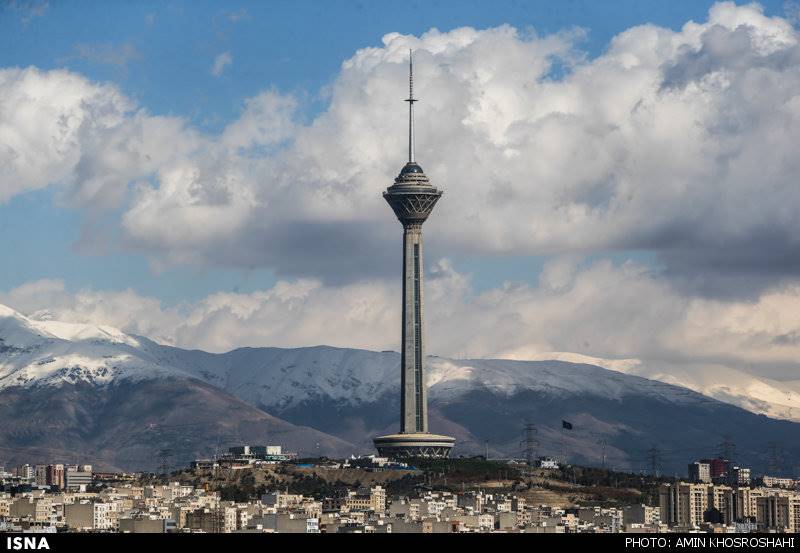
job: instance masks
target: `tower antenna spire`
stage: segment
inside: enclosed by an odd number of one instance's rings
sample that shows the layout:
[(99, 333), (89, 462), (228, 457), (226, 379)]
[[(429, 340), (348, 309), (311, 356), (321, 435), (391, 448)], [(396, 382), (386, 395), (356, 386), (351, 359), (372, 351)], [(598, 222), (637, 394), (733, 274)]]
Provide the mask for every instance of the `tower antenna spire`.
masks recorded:
[(409, 48), (409, 98), (405, 100), (409, 103), (409, 128), (408, 149), (409, 163), (415, 163), (415, 144), (414, 121), (414, 115), (413, 104), (418, 100), (414, 98), (413, 91), (413, 51)]

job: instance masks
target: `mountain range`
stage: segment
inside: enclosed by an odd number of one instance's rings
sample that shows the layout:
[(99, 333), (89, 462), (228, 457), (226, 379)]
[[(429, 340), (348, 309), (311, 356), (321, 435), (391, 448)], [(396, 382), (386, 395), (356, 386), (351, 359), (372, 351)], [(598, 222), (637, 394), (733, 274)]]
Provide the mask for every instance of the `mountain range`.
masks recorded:
[[(105, 326), (66, 323), (28, 317), (0, 305), (0, 462), (9, 466), (21, 462), (89, 462), (106, 469), (149, 469), (169, 457), (174, 464), (212, 455), (240, 443), (277, 443), (302, 455), (342, 456), (372, 452), (371, 437), (397, 430), (399, 409), (399, 354), (322, 346), (302, 348), (242, 348), (219, 354), (176, 348)], [(800, 458), (800, 423), (767, 417), (679, 386), (589, 364), (555, 360), (518, 361), (485, 359), (450, 359), (432, 356), (427, 360), (431, 430), (457, 437), (456, 455), (486, 453), (495, 457), (521, 456), (522, 427), (528, 422), (537, 425), (537, 453), (567, 457), (572, 462), (631, 470), (653, 470), (682, 474), (689, 460), (713, 455), (724, 436), (736, 443), (735, 461), (760, 472), (776, 462), (768, 453), (776, 443), (781, 453), (777, 472), (791, 473)], [(572, 422), (572, 430), (564, 430), (562, 420)]]

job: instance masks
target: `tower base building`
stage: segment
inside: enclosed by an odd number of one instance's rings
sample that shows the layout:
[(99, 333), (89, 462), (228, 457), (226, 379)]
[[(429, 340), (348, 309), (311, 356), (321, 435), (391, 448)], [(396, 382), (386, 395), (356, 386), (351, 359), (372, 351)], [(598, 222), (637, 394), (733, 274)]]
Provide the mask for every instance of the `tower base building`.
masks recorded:
[(456, 440), (452, 437), (428, 433), (400, 433), (373, 438), (373, 443), (381, 456), (396, 459), (419, 457), (428, 458), (448, 458)]

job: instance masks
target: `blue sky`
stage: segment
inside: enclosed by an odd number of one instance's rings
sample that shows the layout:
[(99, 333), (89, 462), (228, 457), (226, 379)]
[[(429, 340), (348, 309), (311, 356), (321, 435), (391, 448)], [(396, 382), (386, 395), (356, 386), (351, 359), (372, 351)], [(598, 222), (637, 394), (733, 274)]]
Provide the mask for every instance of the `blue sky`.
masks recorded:
[(405, 161), (407, 51), (415, 50), (417, 157), (432, 181), (446, 192), (425, 226), (426, 316), (431, 354), (475, 357), (584, 359), (724, 397), (738, 396), (800, 410), (800, 217), (800, 156), (800, 1), (766, 0), (758, 4), (696, 0), (646, 0), (273, 2), (0, 0), (0, 230), (6, 254), (0, 266), (0, 302), (25, 314), (115, 327), (177, 346), (223, 352), (240, 346), (335, 346), (396, 350), (399, 333), (401, 228), (380, 195)]
[[(216, 132), (241, 114), (243, 100), (271, 87), (300, 99), (299, 118), (309, 121), (328, 105), (327, 87), (337, 75), (343, 62), (361, 48), (380, 45), (381, 37), (390, 32), (419, 35), (433, 27), (446, 31), (465, 25), (481, 29), (507, 24), (545, 34), (580, 26), (589, 32), (580, 45), (591, 58), (600, 54), (614, 35), (629, 27), (649, 22), (678, 30), (688, 19), (704, 20), (711, 2), (698, 0), (646, 1), (464, 1), (398, 2), (364, 1), (183, 2), (61, 1), (47, 3), (16, 0), (0, 8), (0, 67), (35, 66), (43, 70), (65, 68), (96, 81), (111, 81), (151, 114), (182, 116), (204, 131)], [(63, 205), (53, 187), (18, 195), (0, 206), (0, 230), (15, 260), (0, 268), (0, 291), (42, 278), (62, 279), (70, 290), (131, 288), (143, 294), (160, 298), (167, 304), (200, 298), (214, 291), (250, 291), (269, 286), (276, 280), (270, 269), (176, 266), (158, 272), (151, 270), (144, 255), (113, 249), (102, 254), (82, 252), (76, 245), (86, 219), (81, 212)], [(508, 279), (535, 281), (545, 259), (541, 257), (459, 255), (452, 257), (457, 268), (472, 274), (477, 289), (488, 288)], [(210, 71), (216, 56), (229, 51), (234, 61), (216, 77)], [(783, 1), (762, 1), (766, 15), (783, 15), (786, 7)], [(652, 261), (653, 256), (645, 252), (614, 252), (613, 257)]]

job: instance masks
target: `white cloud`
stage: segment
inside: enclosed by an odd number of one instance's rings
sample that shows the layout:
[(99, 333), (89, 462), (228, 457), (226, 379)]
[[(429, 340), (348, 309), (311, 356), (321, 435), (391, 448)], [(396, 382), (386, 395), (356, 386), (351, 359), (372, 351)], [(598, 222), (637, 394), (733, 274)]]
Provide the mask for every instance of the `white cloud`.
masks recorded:
[[(94, 84), (72, 73), (13, 69), (0, 72), (0, 92), (15, 108), (0, 111), (0, 155), (3, 159), (0, 199), (53, 182), (66, 182), (67, 198), (76, 205), (123, 208), (123, 245), (146, 252), (155, 262), (270, 267), (279, 273), (346, 281), (387, 272), (391, 258), (383, 254), (385, 239), (398, 231), (379, 194), (403, 163), (405, 124), (402, 100), (408, 47), (417, 51), (418, 158), (445, 195), (427, 226), (436, 252), (526, 255), (636, 248), (655, 252), (671, 276), (707, 293), (723, 291), (722, 280), (735, 279), (734, 288), (756, 290), (800, 269), (788, 254), (800, 245), (800, 223), (792, 208), (800, 200), (795, 182), (800, 162), (794, 151), (800, 129), (798, 34), (786, 19), (765, 17), (758, 5), (715, 4), (706, 23), (688, 22), (679, 32), (646, 24), (615, 36), (604, 55), (584, 62), (574, 43), (580, 32), (537, 37), (506, 26), (484, 30), (463, 28), (444, 33), (432, 30), (419, 37), (389, 33), (380, 47), (362, 49), (346, 62), (331, 88), (329, 108), (306, 126), (294, 122), (295, 99), (269, 90), (247, 101), (242, 114), (217, 136), (204, 135), (177, 118), (160, 118), (137, 109), (112, 86)], [(549, 71), (555, 61), (570, 68), (563, 78), (550, 78)], [(352, 255), (348, 264), (336, 262), (346, 251)], [(215, 68), (224, 68), (227, 53), (219, 56)]]
[(273, 146), (291, 138), (298, 129), (291, 119), (297, 107), (297, 101), (289, 96), (283, 96), (275, 90), (269, 90), (262, 93), (245, 101), (244, 108), (239, 118), (226, 127), (219, 140), (226, 146), (235, 150)]
[[(121, 210), (121, 246), (146, 253), (154, 263), (269, 267), (287, 278), (272, 289), (252, 294), (219, 294), (171, 309), (131, 291), (66, 293), (60, 283), (38, 283), (6, 293), (1, 299), (27, 312), (50, 307), (71, 321), (107, 323), (175, 344), (218, 351), (245, 345), (307, 345), (316, 343), (384, 349), (397, 347), (399, 289), (380, 277), (396, 272), (399, 228), (380, 195), (405, 160), (404, 87), (408, 47), (416, 51), (418, 103), (418, 159), (445, 195), (426, 227), (430, 262), (445, 252), (503, 255), (563, 254), (545, 267), (537, 286), (512, 284), (478, 293), (446, 263), (434, 265), (428, 291), (431, 352), (524, 358), (555, 350), (610, 359), (640, 359), (649, 373), (676, 380), (746, 373), (782, 380), (796, 379), (800, 339), (799, 205), (800, 61), (797, 32), (786, 19), (765, 17), (758, 5), (715, 4), (704, 23), (689, 22), (678, 32), (648, 24), (619, 33), (600, 57), (586, 61), (576, 47), (578, 32), (544, 36), (523, 34), (513, 28), (432, 30), (419, 37), (389, 33), (380, 47), (361, 49), (344, 63), (330, 90), (330, 107), (308, 124), (298, 123), (296, 98), (268, 89), (245, 102), (240, 116), (217, 135), (203, 134), (181, 118), (155, 116), (139, 108), (112, 85), (94, 83), (71, 72), (13, 68), (0, 71), (0, 201), (56, 182), (64, 201), (83, 208)], [(580, 255), (633, 248), (656, 253), (661, 272), (635, 264), (583, 263)], [(550, 76), (553, 63), (567, 66), (563, 78)]]
[(44, 187), (51, 183), (62, 183), (70, 181), (76, 169), (81, 163), (84, 150), (96, 138), (123, 124), (133, 109), (133, 104), (113, 86), (95, 84), (76, 74), (60, 70), (43, 72), (34, 68), (22, 69), (15, 68), (0, 70), (0, 187), (0, 202), (25, 191)]
[[(557, 260), (543, 272), (558, 275), (556, 287), (546, 278), (537, 286), (510, 284), (481, 292), (474, 290), (467, 276), (454, 271), (445, 260), (435, 266), (426, 288), (429, 346), (431, 354), (459, 357), (496, 357), (516, 359), (557, 359), (591, 363), (688, 387), (761, 413), (800, 420), (800, 383), (797, 360), (800, 356), (800, 285), (771, 289), (755, 301), (725, 301), (684, 297), (642, 266), (629, 262), (618, 265), (605, 261), (575, 265), (574, 259), (565, 264)], [(400, 291), (396, 282), (374, 281), (331, 287), (314, 280), (281, 281), (269, 289), (248, 294), (218, 293), (192, 303), (169, 307), (129, 290), (117, 292), (85, 290), (69, 294), (59, 281), (37, 281), (0, 295), (0, 301), (30, 315), (72, 322), (108, 325), (174, 345), (220, 352), (243, 346), (275, 346), (296, 347), (322, 344), (380, 350), (399, 348)]]
[[(730, 367), (780, 380), (796, 379), (800, 347), (800, 286), (774, 288), (755, 301), (728, 301), (683, 297), (646, 268), (629, 261), (618, 265), (605, 260), (577, 266), (568, 277), (562, 273), (558, 288), (545, 281), (536, 286), (510, 283), (478, 293), (471, 285), (469, 276), (456, 272), (447, 261), (439, 262), (426, 283), (431, 354), (474, 357), (536, 358), (543, 352), (570, 352), (611, 360), (638, 359), (654, 365), (714, 365)], [(248, 294), (218, 293), (192, 303), (165, 308), (155, 299), (140, 296), (130, 290), (115, 292), (85, 290), (69, 294), (60, 281), (35, 281), (0, 295), (0, 301), (29, 314), (46, 308), (65, 321), (111, 325), (184, 347), (221, 351), (243, 346), (304, 346), (318, 344), (376, 349), (396, 349), (399, 338), (400, 292), (396, 282), (374, 281), (327, 287), (315, 279), (279, 281), (273, 288)], [(615, 369), (631, 365), (627, 360)]]
[[(800, 243), (800, 223), (793, 208), (800, 200), (795, 182), (800, 160), (794, 153), (800, 126), (798, 34), (787, 20), (765, 16), (758, 6), (714, 5), (705, 23), (688, 22), (679, 32), (647, 24), (618, 34), (601, 57), (585, 61), (576, 46), (580, 31), (540, 36), (505, 26), (484, 30), (461, 28), (445, 33), (432, 30), (419, 37), (388, 33), (381, 46), (359, 50), (346, 62), (330, 88), (330, 107), (307, 125), (296, 122), (297, 100), (269, 89), (245, 102), (241, 115), (215, 136), (202, 133), (178, 118), (154, 116), (137, 107), (113, 86), (93, 83), (70, 72), (7, 69), (0, 72), (0, 138), (0, 202), (29, 189), (60, 183), (63, 198), (71, 205), (121, 210), (120, 246), (145, 252), (157, 265), (182, 263), (270, 268), (283, 275), (347, 282), (387, 274), (395, 265), (384, 244), (399, 231), (380, 195), (404, 161), (405, 123), (402, 100), (408, 47), (417, 51), (418, 156), (429, 175), (446, 193), (428, 224), (432, 253), (523, 255), (637, 249), (654, 252), (670, 278), (706, 295), (751, 294), (800, 272), (794, 253)], [(549, 75), (554, 62), (568, 67), (563, 78)]]
[(175, 339), (172, 329), (180, 323), (179, 314), (176, 310), (163, 309), (159, 300), (142, 296), (129, 289), (121, 291), (100, 291), (84, 290), (73, 294), (67, 291), (62, 280), (44, 279), (26, 283), (5, 294), (0, 294), (0, 302), (5, 302), (34, 317), (45, 320), (51, 319), (84, 324), (105, 324), (134, 334), (146, 336), (163, 343), (173, 343)]
[(216, 56), (213, 63), (211, 71), (212, 75), (216, 77), (219, 77), (227, 66), (231, 64), (233, 60), (232, 56), (229, 52), (225, 52)]

